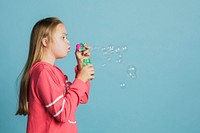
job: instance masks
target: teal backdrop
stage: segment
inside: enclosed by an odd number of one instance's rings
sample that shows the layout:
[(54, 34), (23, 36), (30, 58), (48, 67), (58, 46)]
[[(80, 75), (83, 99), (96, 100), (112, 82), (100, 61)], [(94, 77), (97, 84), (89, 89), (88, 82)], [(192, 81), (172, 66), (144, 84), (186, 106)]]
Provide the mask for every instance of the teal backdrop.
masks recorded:
[[(95, 79), (91, 81), (91, 87), (90, 98), (88, 104), (79, 106), (76, 115), (80, 133), (200, 133), (200, 0), (91, 0), (21, 0), (17, 1), (11, 0), (0, 0), (0, 56), (1, 60), (0, 71), (0, 133), (25, 133), (26, 129), (27, 116), (14, 116), (17, 108), (19, 90), (16, 86), (16, 80), (26, 61), (29, 47), (29, 39), (31, 30), (34, 24), (40, 19), (48, 17), (57, 17), (61, 19), (66, 26), (69, 36), (71, 50), (69, 54), (66, 58), (58, 60), (56, 63), (68, 76), (72, 82), (74, 78), (74, 67), (76, 64), (74, 53), (76, 43), (82, 42), (86, 42), (92, 46), (91, 56), (91, 60), (95, 68)], [(133, 65), (136, 70), (135, 78), (131, 78), (128, 74), (128, 66)], [(126, 48), (123, 52), (121, 48)]]

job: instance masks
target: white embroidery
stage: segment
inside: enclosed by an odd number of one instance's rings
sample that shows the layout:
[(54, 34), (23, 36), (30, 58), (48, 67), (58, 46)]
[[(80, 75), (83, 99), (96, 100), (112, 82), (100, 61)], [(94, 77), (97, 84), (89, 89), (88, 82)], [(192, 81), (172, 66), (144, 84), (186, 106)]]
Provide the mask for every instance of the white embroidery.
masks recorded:
[(66, 102), (64, 98), (61, 110), (60, 110), (53, 116), (56, 117), (63, 111), (65, 102)]
[(53, 102), (45, 106), (47, 108), (53, 105), (59, 100), (62, 98), (63, 98), (64, 95), (60, 95), (62, 96), (57, 97)]
[(76, 124), (76, 121), (72, 121), (68, 120), (68, 122), (72, 124)]

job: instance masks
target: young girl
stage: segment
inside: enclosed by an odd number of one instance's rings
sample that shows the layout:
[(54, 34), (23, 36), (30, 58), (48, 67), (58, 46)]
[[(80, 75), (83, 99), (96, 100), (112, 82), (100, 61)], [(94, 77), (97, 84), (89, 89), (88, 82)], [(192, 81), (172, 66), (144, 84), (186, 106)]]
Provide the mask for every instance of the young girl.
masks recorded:
[(28, 58), (22, 74), (20, 85), (19, 105), (16, 114), (23, 115), (28, 115), (27, 128), (27, 133), (76, 133), (78, 132), (76, 123), (75, 114), (77, 108), (80, 103), (85, 103), (88, 101), (88, 97), (90, 88), (90, 80), (94, 78), (94, 70), (93, 65), (89, 64), (83, 67), (82, 66), (82, 60), (85, 58), (90, 58), (90, 47), (85, 43), (86, 50), (83, 52), (76, 51), (75, 53), (77, 61), (77, 65), (75, 68), (76, 76), (73, 82), (74, 83), (70, 83), (67, 78), (59, 68), (55, 66), (56, 59), (63, 58), (67, 55), (70, 50), (69, 42), (67, 38), (67, 32), (63, 23), (57, 18), (47, 18), (41, 20), (36, 23), (32, 30), (30, 41), (30, 46)]

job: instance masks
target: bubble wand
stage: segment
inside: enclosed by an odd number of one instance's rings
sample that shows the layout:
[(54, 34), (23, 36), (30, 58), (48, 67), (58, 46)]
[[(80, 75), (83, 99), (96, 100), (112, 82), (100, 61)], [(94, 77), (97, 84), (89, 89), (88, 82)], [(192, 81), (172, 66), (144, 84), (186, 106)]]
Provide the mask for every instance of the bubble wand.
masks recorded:
[[(76, 50), (80, 52), (87, 50), (86, 49), (84, 45), (84, 43), (79, 43), (81, 44), (76, 44)], [(86, 58), (88, 59), (83, 59), (82, 65), (83, 67), (88, 64), (91, 64), (90, 58)]]

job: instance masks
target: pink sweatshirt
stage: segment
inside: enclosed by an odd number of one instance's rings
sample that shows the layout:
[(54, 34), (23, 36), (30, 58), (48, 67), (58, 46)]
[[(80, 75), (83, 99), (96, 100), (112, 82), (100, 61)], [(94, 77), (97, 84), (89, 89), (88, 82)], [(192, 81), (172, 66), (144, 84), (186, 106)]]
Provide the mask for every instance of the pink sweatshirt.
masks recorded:
[[(89, 82), (86, 83), (76, 78), (75, 79), (72, 84), (68, 80), (68, 79), (59, 68), (50, 64), (43, 62), (38, 62), (31, 68), (30, 75), (30, 84), (28, 101), (29, 109), (28, 119), (27, 126), (27, 133), (78, 133), (76, 122), (75, 113), (79, 103), (87, 103), (89, 94), (90, 84)], [(78, 69), (75, 68), (76, 74)]]

